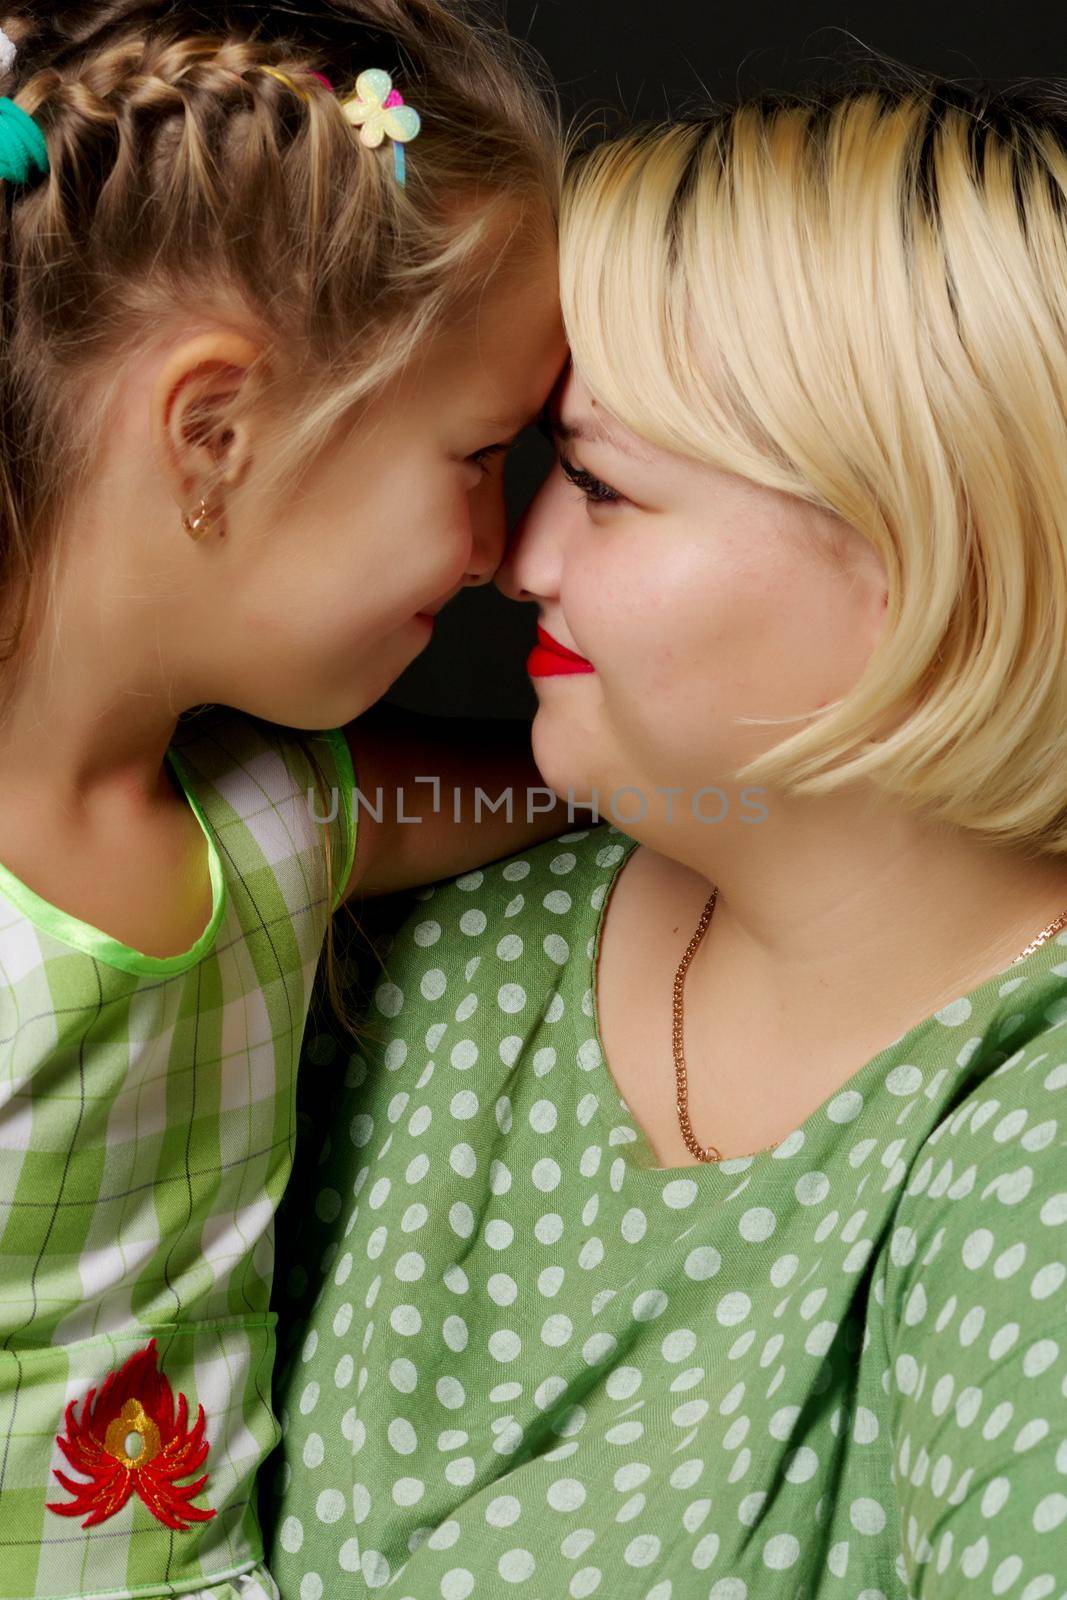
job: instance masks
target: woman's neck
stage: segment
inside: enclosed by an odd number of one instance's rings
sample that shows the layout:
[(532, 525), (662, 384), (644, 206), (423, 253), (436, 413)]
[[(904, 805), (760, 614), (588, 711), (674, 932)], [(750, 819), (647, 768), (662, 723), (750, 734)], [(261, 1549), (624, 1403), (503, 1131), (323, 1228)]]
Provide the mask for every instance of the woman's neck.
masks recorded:
[(686, 979), (686, 1012), (699, 1010), (701, 991), (714, 969), (716, 991), (756, 1010), (764, 1027), (787, 1041), (825, 1029), (830, 1003), (835, 1031), (869, 1031), (873, 1012), (918, 1019), (1005, 969), (1037, 935), (1067, 909), (1067, 859), (1033, 858), (873, 807), (857, 808), (850, 819), (838, 805), (819, 839), (811, 811), (790, 833), (781, 820), (727, 834), (720, 829), (671, 833), (670, 824), (626, 865), (644, 878), (650, 930), (682, 958), (713, 884), (719, 889), (712, 919)]

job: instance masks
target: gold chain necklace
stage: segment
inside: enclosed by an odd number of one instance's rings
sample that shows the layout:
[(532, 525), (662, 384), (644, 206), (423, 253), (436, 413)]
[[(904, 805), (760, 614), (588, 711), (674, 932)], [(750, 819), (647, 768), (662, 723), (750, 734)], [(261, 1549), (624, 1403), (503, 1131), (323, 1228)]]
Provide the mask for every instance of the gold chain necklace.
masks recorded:
[[(703, 1148), (695, 1138), (688, 1113), (687, 1075), (682, 1046), (683, 1034), (683, 990), (685, 975), (711, 919), (718, 891), (714, 888), (703, 910), (699, 924), (681, 960), (674, 979), (673, 1000), (673, 1027), (672, 1032), (677, 1092), (677, 1107), (682, 1136), (690, 1152), (703, 1162), (716, 1162), (724, 1159), (714, 1145)], [(1014, 958), (1010, 964), (1016, 964), (1034, 951), (1052, 934), (1067, 922), (1067, 908)], [(750, 1155), (764, 1153), (777, 1147), (773, 1144)]]

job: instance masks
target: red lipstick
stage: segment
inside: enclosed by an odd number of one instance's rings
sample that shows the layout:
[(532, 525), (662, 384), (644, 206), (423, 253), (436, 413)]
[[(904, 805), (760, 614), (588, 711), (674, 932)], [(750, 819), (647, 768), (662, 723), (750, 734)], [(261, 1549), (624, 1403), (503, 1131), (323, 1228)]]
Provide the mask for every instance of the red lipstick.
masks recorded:
[(596, 670), (588, 660), (556, 641), (539, 623), (537, 629), (538, 642), (527, 657), (527, 671), (531, 677), (594, 672)]

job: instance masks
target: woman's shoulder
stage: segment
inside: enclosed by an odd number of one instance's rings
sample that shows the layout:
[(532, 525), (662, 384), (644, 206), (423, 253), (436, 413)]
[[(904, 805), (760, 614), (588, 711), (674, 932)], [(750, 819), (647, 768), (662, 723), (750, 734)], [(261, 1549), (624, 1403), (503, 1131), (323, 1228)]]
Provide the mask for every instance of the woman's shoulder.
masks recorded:
[(557, 987), (567, 973), (587, 962), (610, 883), (636, 842), (613, 825), (604, 823), (589, 828), (568, 832), (435, 884), (370, 903), (364, 920), (386, 975), (375, 995), (376, 1007), (387, 1014), (415, 989), (429, 1002), (439, 1000), (461, 982), (467, 992), (495, 985), (503, 995), (517, 1000), (520, 990), (527, 999)]
[(909, 1592), (925, 1592), (923, 1570), (943, 1572), (953, 1548), (968, 1578), (987, 1570), (1032, 1578), (1026, 1592), (1040, 1593), (1052, 1566), (1064, 1580), (1062, 1526), (1065, 1520), (1063, 1420), (1067, 1378), (1064, 1331), (1067, 1326), (1067, 1057), (1062, 997), (1023, 1027), (1028, 1037), (991, 1071), (960, 1058), (954, 1092), (909, 1163), (885, 1241), (874, 1289), (884, 1313), (885, 1394), (901, 1526), (909, 1530), (903, 1557)]
[(884, 1308), (894, 1347), (905, 1350), (934, 1319), (947, 1302), (965, 1314), (1019, 1318), (1030, 1330), (1067, 1315), (1067, 1140), (1067, 1029), (1062, 996), (1038, 983), (1032, 1008), (1000, 1023), (1020, 1035), (1013, 1048), (1005, 1040), (986, 1057), (981, 1049), (957, 1059), (954, 1092), (945, 1097), (902, 1174), (885, 1251)]
[(597, 910), (611, 877), (637, 842), (610, 823), (601, 823), (592, 827), (564, 833), (472, 870), (415, 891), (409, 921), (440, 913), (460, 915), (475, 909), (487, 918), (498, 917), (513, 930), (539, 922), (551, 927), (566, 920), (577, 921), (588, 907)]

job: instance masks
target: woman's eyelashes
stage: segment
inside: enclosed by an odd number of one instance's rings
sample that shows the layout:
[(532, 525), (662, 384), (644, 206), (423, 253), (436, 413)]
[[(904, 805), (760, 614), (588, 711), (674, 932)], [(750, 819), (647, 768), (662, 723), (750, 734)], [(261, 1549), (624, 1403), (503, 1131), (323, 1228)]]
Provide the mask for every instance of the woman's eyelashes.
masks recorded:
[[(603, 506), (621, 503), (625, 498), (601, 479), (568, 460), (562, 453), (557, 451), (557, 457), (561, 469), (568, 481), (580, 490), (586, 502)], [(506, 455), (517, 441), (513, 438), (482, 447), (466, 458), (468, 462), (481, 468), (483, 475), (487, 475), (494, 460)]]
[(563, 455), (561, 445), (571, 431), (562, 427), (550, 410), (550, 406), (547, 402), (536, 422), (536, 427), (555, 450), (560, 468), (567, 480), (580, 490), (587, 504), (606, 506), (624, 503), (626, 498), (603, 481), (584, 469), (578, 467)]
[(568, 481), (581, 491), (587, 503), (601, 505), (620, 503), (625, 498), (607, 484), (584, 469), (576, 466), (560, 453), (558, 457), (561, 470)]

